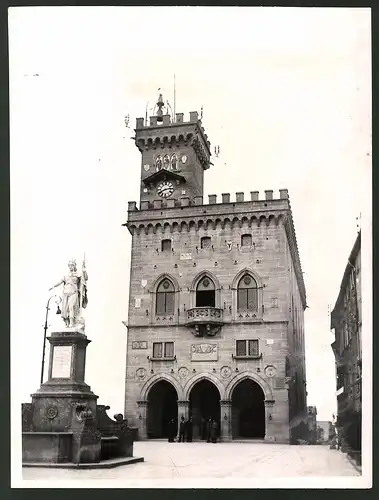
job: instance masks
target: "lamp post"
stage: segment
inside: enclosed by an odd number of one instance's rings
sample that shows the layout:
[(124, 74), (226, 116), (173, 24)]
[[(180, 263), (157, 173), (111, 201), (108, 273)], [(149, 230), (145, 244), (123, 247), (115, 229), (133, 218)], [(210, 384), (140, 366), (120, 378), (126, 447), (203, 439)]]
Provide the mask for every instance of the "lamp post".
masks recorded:
[(50, 309), (49, 307), (51, 299), (56, 298), (57, 310), (56, 314), (61, 314), (61, 309), (60, 311), (59, 305), (62, 301), (61, 297), (57, 296), (58, 295), (54, 295), (50, 297), (49, 296), (46, 307), (46, 312), (44, 328), (43, 350), (42, 359), (41, 374), (41, 378), (40, 383), (42, 386), (44, 374), (45, 355), (46, 341), (46, 336), (48, 325), (47, 326), (48, 317), (48, 313)]

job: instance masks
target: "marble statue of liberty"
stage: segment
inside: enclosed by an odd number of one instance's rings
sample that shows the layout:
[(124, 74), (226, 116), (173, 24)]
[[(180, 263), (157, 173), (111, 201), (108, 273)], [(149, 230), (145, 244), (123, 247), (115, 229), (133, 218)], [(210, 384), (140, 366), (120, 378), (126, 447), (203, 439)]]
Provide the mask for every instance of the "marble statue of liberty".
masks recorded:
[(69, 271), (58, 283), (49, 289), (49, 291), (63, 284), (62, 296), (61, 315), (65, 323), (66, 327), (75, 327), (79, 325), (83, 328), (83, 320), (81, 317), (82, 308), (86, 308), (88, 302), (87, 293), (87, 284), (88, 276), (84, 259), (83, 261), (81, 274), (77, 270), (76, 260), (72, 259), (68, 264)]

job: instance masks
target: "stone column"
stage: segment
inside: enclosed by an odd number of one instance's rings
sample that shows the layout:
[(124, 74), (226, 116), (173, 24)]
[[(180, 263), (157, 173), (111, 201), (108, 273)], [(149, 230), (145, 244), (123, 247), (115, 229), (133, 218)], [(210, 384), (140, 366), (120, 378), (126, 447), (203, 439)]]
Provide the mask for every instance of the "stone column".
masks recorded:
[(276, 440), (274, 432), (273, 417), (273, 409), (275, 402), (274, 400), (266, 400), (264, 401), (265, 407), (265, 440), (270, 441), (274, 441)]
[(136, 423), (137, 421), (138, 433), (139, 439), (143, 440), (147, 439), (147, 408), (148, 402), (145, 400), (139, 400), (141, 401), (137, 401), (138, 409)]
[(188, 416), (189, 410), (189, 401), (187, 400), (183, 400), (185, 401), (179, 401), (177, 402), (178, 406), (178, 430), (179, 428), (179, 424), (181, 420), (182, 415), (186, 421), (187, 420), (189, 415)]
[(221, 410), (220, 429), (220, 441), (232, 441), (232, 432), (231, 419), (232, 413), (231, 408), (232, 410), (232, 404), (231, 400), (221, 400), (220, 403)]

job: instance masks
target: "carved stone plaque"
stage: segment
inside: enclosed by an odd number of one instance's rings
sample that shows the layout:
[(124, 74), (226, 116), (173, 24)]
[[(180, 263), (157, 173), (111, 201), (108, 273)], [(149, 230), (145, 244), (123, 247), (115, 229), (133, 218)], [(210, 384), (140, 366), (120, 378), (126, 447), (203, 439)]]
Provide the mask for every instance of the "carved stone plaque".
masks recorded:
[(70, 345), (68, 346), (54, 346), (53, 352), (52, 373), (52, 378), (70, 378), (71, 364), (72, 346)]
[(141, 380), (145, 378), (146, 376), (146, 372), (145, 368), (138, 368), (136, 371), (136, 377)]
[(192, 258), (192, 254), (190, 253), (181, 253), (180, 256), (180, 260), (191, 260)]
[(223, 366), (220, 372), (222, 377), (225, 378), (225, 379), (230, 377), (232, 372), (231, 368), (228, 366)]
[(274, 377), (276, 373), (276, 368), (273, 366), (271, 365), (267, 365), (265, 369), (265, 373), (267, 377)]
[(132, 349), (147, 349), (148, 345), (147, 346), (147, 341), (132, 341)]
[(197, 344), (191, 344), (191, 361), (218, 361), (218, 348), (217, 344), (203, 343)]
[(185, 367), (181, 367), (180, 369), (179, 367), (178, 373), (181, 378), (183, 378), (187, 377), (188, 373), (188, 369)]

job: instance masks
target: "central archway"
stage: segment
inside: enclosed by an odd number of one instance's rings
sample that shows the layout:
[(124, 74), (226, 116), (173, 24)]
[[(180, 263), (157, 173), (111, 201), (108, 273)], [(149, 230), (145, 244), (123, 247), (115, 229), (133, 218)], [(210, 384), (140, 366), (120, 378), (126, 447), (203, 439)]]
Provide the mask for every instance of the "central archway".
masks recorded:
[(178, 397), (177, 392), (173, 385), (169, 382), (165, 380), (160, 380), (153, 385), (149, 391), (147, 401), (148, 401), (147, 410), (147, 435), (149, 439), (168, 438), (168, 421), (173, 418), (177, 426), (177, 417), (178, 413), (177, 404)]
[(193, 439), (206, 439), (206, 421), (210, 418), (218, 423), (218, 428), (220, 431), (220, 394), (218, 388), (210, 380), (202, 379), (193, 386), (189, 396), (189, 412), (192, 417), (193, 423)]
[(232, 393), (232, 433), (233, 439), (239, 438), (262, 439), (265, 437), (265, 408), (264, 404), (265, 396), (263, 391), (259, 384), (252, 380), (247, 378), (239, 382), (235, 387)]

